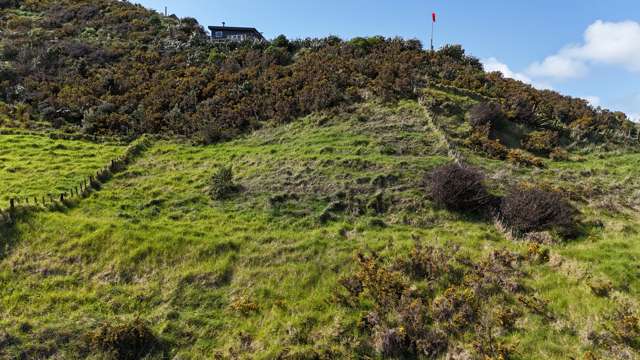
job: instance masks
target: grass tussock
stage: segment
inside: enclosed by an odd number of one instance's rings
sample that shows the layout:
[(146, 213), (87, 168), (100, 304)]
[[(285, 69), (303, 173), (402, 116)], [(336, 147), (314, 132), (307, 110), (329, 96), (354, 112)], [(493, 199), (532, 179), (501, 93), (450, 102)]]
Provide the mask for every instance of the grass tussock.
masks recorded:
[(143, 320), (137, 318), (131, 321), (115, 323), (106, 323), (88, 335), (88, 343), (93, 352), (100, 352), (119, 360), (136, 360), (141, 359), (154, 352), (160, 349), (161, 345), (160, 341), (153, 332)]

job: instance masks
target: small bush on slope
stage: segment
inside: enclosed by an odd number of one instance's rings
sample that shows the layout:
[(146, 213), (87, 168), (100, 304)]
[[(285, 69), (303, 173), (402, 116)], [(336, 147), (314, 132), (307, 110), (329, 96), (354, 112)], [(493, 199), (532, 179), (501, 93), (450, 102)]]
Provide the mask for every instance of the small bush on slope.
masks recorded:
[(491, 129), (497, 121), (506, 118), (499, 104), (487, 102), (482, 102), (484, 103), (479, 103), (471, 107), (468, 112), (469, 121), (474, 128), (489, 126), (489, 129)]
[(220, 167), (212, 177), (209, 192), (214, 200), (222, 200), (227, 198), (238, 191), (238, 186), (233, 183), (233, 172), (231, 166), (227, 167)]
[(478, 211), (490, 204), (492, 198), (484, 186), (484, 177), (482, 173), (477, 170), (467, 167), (455, 164), (444, 165), (433, 170), (427, 175), (426, 179), (431, 197), (436, 204), (452, 211), (464, 212), (467, 211)]
[(105, 352), (113, 356), (117, 359), (126, 360), (134, 360), (141, 359), (150, 354), (159, 348), (160, 342), (153, 333), (143, 321), (138, 318), (130, 322), (115, 324), (105, 324), (93, 332), (89, 334), (88, 339), (89, 344), (93, 351)]
[(566, 234), (572, 233), (575, 228), (576, 216), (576, 211), (570, 203), (562, 197), (560, 193), (547, 191), (534, 188), (514, 187), (502, 201), (500, 208), (500, 219), (508, 228), (517, 234), (522, 234), (530, 232), (550, 230), (557, 230)]
[(537, 155), (548, 156), (559, 144), (559, 138), (558, 133), (550, 131), (534, 131), (527, 135), (523, 142), (523, 147), (527, 150)]

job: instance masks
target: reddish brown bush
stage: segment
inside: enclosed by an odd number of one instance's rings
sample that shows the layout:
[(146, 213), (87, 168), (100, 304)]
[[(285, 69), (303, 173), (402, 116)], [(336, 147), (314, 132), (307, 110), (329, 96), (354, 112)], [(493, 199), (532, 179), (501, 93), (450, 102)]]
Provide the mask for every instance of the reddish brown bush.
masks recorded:
[(572, 205), (558, 192), (550, 192), (535, 188), (515, 187), (509, 193), (502, 201), (500, 208), (500, 217), (503, 223), (510, 229), (518, 234), (523, 234), (536, 231), (555, 230), (565, 233), (574, 230), (576, 222), (576, 211)]
[(444, 207), (451, 211), (468, 212), (473, 212), (481, 210), (491, 202), (492, 198), (486, 189), (484, 183), (484, 175), (478, 170), (468, 167), (455, 164), (449, 164), (435, 169), (428, 173), (426, 179), (428, 186), (430, 196), (437, 205)]
[(471, 107), (468, 112), (468, 117), (470, 122), (474, 128), (485, 126), (489, 126), (491, 129), (495, 123), (506, 118), (499, 104), (494, 103), (490, 102), (481, 102)]

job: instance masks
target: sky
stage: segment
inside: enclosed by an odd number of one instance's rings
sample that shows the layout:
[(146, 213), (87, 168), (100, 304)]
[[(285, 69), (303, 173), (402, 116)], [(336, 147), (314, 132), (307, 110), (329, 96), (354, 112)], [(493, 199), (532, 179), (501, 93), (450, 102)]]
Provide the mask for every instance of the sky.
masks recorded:
[(437, 12), (435, 39), (436, 48), (446, 44), (461, 44), (470, 54), (480, 59), (489, 71), (501, 71), (504, 75), (527, 82), (538, 88), (552, 89), (564, 94), (587, 99), (594, 105), (625, 112), (636, 121), (640, 121), (640, 1), (636, 0), (423, 0), (323, 0), (133, 0), (143, 5), (163, 12), (166, 5), (169, 13), (184, 17), (195, 17), (203, 26), (218, 25), (225, 21), (228, 26), (257, 27), (268, 39), (283, 34), (290, 38), (320, 37), (335, 35), (345, 38), (378, 35), (419, 39), (428, 47), (431, 31), (431, 12)]

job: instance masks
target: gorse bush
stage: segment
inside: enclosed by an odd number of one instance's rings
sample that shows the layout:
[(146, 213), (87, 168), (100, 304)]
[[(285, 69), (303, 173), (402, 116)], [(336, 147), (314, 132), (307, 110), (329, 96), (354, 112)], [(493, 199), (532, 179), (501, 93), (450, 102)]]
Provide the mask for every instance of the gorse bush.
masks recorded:
[(479, 171), (472, 168), (455, 164), (449, 164), (437, 168), (428, 173), (425, 180), (427, 184), (428, 192), (435, 203), (449, 210), (462, 212), (469, 211), (473, 212), (481, 210), (491, 203), (492, 197), (488, 192), (484, 184), (484, 175)]
[(502, 201), (500, 208), (500, 218), (504, 225), (505, 225), (515, 233), (520, 235), (531, 232), (551, 230), (557, 230), (564, 234), (568, 234), (575, 230), (577, 212), (574, 208), (560, 193), (547, 191), (535, 188), (529, 188), (520, 186), (512, 188), (505, 198)]
[(548, 156), (559, 144), (559, 136), (556, 132), (548, 131), (535, 131), (528, 134), (523, 141), (523, 147), (527, 150), (535, 154), (539, 155)]
[(239, 188), (233, 181), (233, 172), (231, 166), (223, 166), (218, 169), (214, 174), (211, 179), (211, 183), (209, 189), (209, 193), (214, 200), (221, 200), (225, 199), (238, 192)]
[(439, 358), (463, 339), (482, 358), (496, 357), (506, 359), (514, 352), (504, 341), (515, 329), (514, 323), (527, 312), (527, 308), (517, 302), (516, 298), (528, 296), (526, 288), (522, 284), (522, 273), (519, 268), (525, 257), (519, 254), (506, 251), (495, 251), (483, 259), (477, 262), (456, 254), (456, 249), (442, 249), (417, 245), (408, 256), (395, 258), (389, 263), (382, 260), (375, 254), (369, 256), (361, 254), (357, 257), (358, 267), (354, 274), (341, 280), (344, 291), (337, 294), (337, 298), (343, 305), (360, 309), (362, 303), (371, 304), (361, 321), (361, 327), (369, 336), (370, 346), (382, 357), (425, 358)]

